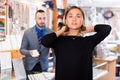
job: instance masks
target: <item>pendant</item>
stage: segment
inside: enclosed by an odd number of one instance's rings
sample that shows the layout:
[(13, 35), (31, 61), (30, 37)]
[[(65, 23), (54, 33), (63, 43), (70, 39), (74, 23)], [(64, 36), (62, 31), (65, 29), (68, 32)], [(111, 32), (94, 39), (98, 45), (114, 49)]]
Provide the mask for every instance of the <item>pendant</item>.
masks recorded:
[(73, 40), (75, 39), (74, 37)]
[(77, 38), (75, 36), (71, 38), (74, 40)]

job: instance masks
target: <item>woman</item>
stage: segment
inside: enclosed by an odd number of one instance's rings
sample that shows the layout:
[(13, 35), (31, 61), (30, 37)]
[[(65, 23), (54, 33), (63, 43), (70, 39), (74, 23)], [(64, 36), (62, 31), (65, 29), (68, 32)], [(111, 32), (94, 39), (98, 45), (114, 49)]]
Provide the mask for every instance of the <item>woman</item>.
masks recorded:
[[(94, 26), (85, 27), (84, 22), (85, 24), (85, 19), (83, 11), (79, 7), (73, 6), (68, 9), (67, 10), (64, 16), (65, 18), (65, 22), (66, 26), (64, 26), (60, 29), (57, 31), (53, 33), (51, 33), (43, 37), (42, 42), (43, 45), (47, 47), (51, 47), (54, 48), (56, 56), (56, 69), (55, 80), (91, 80), (93, 79), (92, 74), (92, 52), (94, 49), (94, 47), (108, 36), (111, 30), (111, 27), (108, 25), (103, 24), (99, 24)], [(82, 34), (87, 32), (96, 32), (96, 34), (88, 36), (85, 36)]]

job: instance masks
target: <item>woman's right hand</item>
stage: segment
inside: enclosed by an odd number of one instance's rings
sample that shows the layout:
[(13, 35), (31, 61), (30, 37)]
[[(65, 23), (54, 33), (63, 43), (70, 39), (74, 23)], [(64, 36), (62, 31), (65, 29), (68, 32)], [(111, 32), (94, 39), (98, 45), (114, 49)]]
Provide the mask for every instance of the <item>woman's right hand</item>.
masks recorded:
[(55, 32), (57, 36), (57, 37), (61, 35), (63, 35), (67, 28), (68, 27), (64, 26), (63, 27)]
[(62, 32), (65, 32), (67, 28), (68, 27), (64, 26), (59, 30), (62, 30)]

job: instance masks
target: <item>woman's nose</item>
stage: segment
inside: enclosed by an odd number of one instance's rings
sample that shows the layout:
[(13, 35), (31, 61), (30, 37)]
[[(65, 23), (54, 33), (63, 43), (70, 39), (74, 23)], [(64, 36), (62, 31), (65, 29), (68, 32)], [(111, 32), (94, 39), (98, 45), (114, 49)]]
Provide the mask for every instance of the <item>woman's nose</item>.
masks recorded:
[(75, 21), (76, 19), (76, 17), (73, 17), (72, 20)]

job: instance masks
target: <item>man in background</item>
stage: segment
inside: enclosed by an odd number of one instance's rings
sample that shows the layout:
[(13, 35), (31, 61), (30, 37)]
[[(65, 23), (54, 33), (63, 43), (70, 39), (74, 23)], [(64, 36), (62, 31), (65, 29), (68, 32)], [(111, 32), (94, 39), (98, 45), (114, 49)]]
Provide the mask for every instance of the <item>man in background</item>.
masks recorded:
[(50, 33), (54, 31), (45, 26), (45, 18), (46, 20), (45, 12), (42, 10), (37, 10), (37, 12), (35, 14), (35, 18), (36, 24), (32, 27), (25, 31), (23, 36), (20, 50), (21, 54), (25, 55), (25, 66), (26, 72), (27, 74), (31, 74), (37, 72), (45, 72), (47, 71), (49, 66), (48, 65), (48, 59), (49, 49), (45, 47), (41, 44), (41, 38), (45, 35)]

